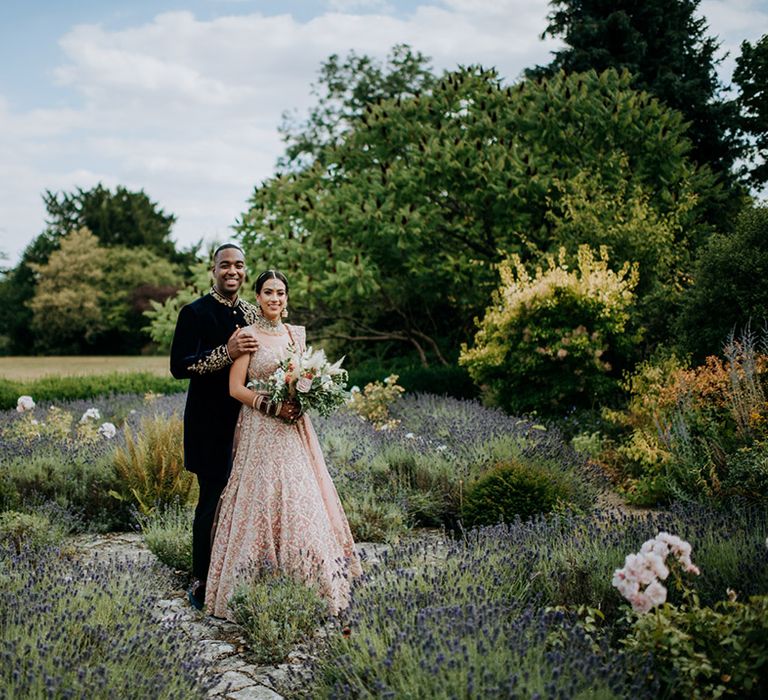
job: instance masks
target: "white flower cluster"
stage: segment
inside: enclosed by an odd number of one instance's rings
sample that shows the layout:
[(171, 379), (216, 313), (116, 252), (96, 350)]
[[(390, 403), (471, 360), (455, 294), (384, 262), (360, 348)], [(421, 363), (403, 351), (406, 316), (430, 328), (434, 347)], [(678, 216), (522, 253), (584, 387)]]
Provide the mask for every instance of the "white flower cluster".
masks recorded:
[(661, 531), (655, 538), (644, 543), (639, 553), (626, 555), (624, 567), (614, 572), (612, 584), (629, 601), (636, 612), (644, 613), (666, 601), (668, 590), (659, 582), (666, 580), (670, 572), (665, 560), (671, 552), (686, 572), (698, 575), (701, 571), (691, 562), (691, 545), (677, 536)]
[(113, 423), (109, 422), (103, 422), (98, 429), (99, 435), (106, 439), (111, 439), (115, 437), (117, 431), (116, 427)]
[(16, 410), (21, 413), (33, 410), (36, 405), (32, 397), (27, 395), (22, 395), (17, 400), (17, 405)]
[(96, 407), (91, 407), (85, 411), (81, 418), (79, 422), (82, 424), (90, 420), (99, 420), (101, 416), (99, 411)]

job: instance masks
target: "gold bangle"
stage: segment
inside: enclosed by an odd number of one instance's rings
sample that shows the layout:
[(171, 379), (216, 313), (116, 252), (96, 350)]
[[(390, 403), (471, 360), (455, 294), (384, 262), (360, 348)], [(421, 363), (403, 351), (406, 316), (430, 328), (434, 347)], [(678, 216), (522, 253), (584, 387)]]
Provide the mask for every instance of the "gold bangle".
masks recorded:
[(256, 410), (256, 405), (258, 398), (259, 400), (259, 396), (258, 394), (254, 394), (254, 395), (251, 406), (252, 408), (252, 410)]

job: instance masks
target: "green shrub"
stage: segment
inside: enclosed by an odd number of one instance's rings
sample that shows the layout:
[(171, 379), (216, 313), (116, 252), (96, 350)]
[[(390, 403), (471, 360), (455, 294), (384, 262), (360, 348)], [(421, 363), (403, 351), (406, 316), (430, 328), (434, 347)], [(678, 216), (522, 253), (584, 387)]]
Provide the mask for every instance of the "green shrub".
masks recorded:
[(265, 565), (253, 572), (249, 581), (238, 585), (230, 600), (230, 607), (238, 624), (242, 626), (250, 648), (259, 663), (281, 663), (296, 644), (311, 635), (322, 619), (323, 614), (327, 611), (327, 605), (313, 588), (270, 566)]
[(379, 381), (391, 374), (397, 374), (399, 378), (398, 383), (408, 392), (416, 392), (450, 396), (466, 399), (476, 398), (479, 394), (479, 390), (465, 368), (457, 365), (430, 364), (427, 368), (409, 359), (402, 361), (396, 358), (391, 361), (369, 361), (358, 364), (349, 371), (349, 385), (362, 387), (371, 382)]
[(65, 533), (47, 518), (43, 515), (34, 513), (26, 513), (15, 511), (7, 511), (0, 514), (0, 544), (13, 547), (18, 554), (25, 547), (36, 549), (57, 544), (63, 539)]
[(117, 447), (114, 456), (114, 467), (120, 487), (110, 493), (118, 499), (134, 503), (143, 514), (150, 513), (155, 507), (188, 502), (193, 497), (196, 483), (192, 474), (184, 469), (183, 452), (183, 425), (180, 417), (175, 414), (168, 417), (156, 416), (143, 418), (136, 434), (129, 428), (125, 428), (125, 447)]
[(497, 465), (479, 478), (467, 488), (462, 509), (462, 518), (466, 527), (471, 527), (513, 522), (517, 517), (525, 519), (538, 514), (549, 513), (556, 509), (565, 507), (574, 500), (573, 487), (566, 475), (546, 468), (518, 461), (512, 461)]
[(64, 401), (80, 399), (88, 399), (113, 394), (145, 394), (149, 392), (168, 394), (186, 391), (188, 382), (177, 380), (171, 377), (160, 377), (148, 372), (116, 373), (100, 375), (68, 376), (48, 376), (36, 380), (19, 382), (0, 379), (0, 409), (14, 409), (19, 395), (32, 395), (37, 402), (46, 401)]
[(574, 406), (588, 406), (611, 395), (616, 389), (614, 365), (632, 352), (632, 340), (627, 329), (638, 276), (637, 267), (626, 262), (618, 273), (608, 267), (607, 249), (603, 247), (597, 257), (588, 246), (580, 246), (577, 264), (572, 270), (567, 262), (565, 249), (561, 249), (558, 258), (548, 257), (548, 270), (538, 269), (532, 277), (516, 255), (500, 265), (501, 284), (479, 327), (472, 349), (463, 344), (460, 360), (490, 402), (514, 413), (535, 411), (556, 416)]
[(174, 504), (162, 508), (158, 508), (148, 515), (139, 515), (139, 522), (144, 540), (151, 551), (165, 564), (173, 569), (187, 573), (192, 572), (192, 523), (195, 511), (190, 506), (183, 504)]
[(154, 568), (137, 562), (104, 558), (85, 561), (80, 557), (67, 557), (54, 550), (24, 551), (18, 557), (0, 546), (0, 568), (3, 594), (0, 598), (0, 648), (4, 657), (0, 667), (0, 696), (17, 700), (38, 700), (42, 698), (71, 698), (145, 700), (149, 698), (202, 699), (211, 685), (203, 679), (210, 676), (208, 665), (190, 645), (188, 635), (178, 624), (158, 621), (156, 604), (159, 592), (171, 589), (172, 583)]
[(632, 653), (653, 654), (653, 674), (660, 680), (662, 689), (674, 697), (695, 698), (713, 698), (727, 696), (749, 699), (765, 698), (768, 694), (768, 596), (754, 596), (746, 603), (734, 601), (720, 601), (712, 608), (702, 607), (697, 604), (681, 607), (665, 604), (654, 612), (640, 615), (635, 622), (630, 635), (622, 642)]

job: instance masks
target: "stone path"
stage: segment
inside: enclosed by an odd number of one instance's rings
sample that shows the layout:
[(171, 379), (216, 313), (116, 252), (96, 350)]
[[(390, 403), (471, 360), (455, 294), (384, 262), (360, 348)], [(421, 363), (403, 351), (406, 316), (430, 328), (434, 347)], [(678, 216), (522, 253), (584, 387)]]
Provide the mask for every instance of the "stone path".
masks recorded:
[[(289, 654), (285, 663), (277, 665), (255, 665), (249, 657), (246, 645), (238, 627), (232, 623), (211, 617), (193, 609), (188, 602), (184, 588), (161, 591), (155, 606), (155, 613), (160, 623), (179, 625), (198, 646), (200, 656), (211, 664), (211, 675), (208, 679), (214, 684), (207, 696), (211, 700), (283, 700), (282, 692), (298, 689), (307, 671), (307, 662), (311, 660), (310, 649), (299, 647)], [(85, 534), (73, 537), (70, 542), (75, 551), (86, 559), (90, 557), (126, 559), (138, 563), (158, 563), (156, 557), (145, 545), (139, 533), (111, 533), (104, 535)], [(357, 549), (363, 550), (369, 560), (374, 559), (386, 545), (360, 544)]]

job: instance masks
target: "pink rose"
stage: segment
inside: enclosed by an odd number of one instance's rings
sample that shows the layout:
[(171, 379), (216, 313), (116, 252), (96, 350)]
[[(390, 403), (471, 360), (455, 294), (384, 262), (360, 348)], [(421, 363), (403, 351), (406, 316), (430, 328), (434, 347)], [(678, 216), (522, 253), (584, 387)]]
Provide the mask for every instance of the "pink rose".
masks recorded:
[(304, 376), (299, 378), (296, 384), (296, 388), (298, 392), (304, 393), (308, 393), (311, 389), (312, 385), (312, 379), (308, 377)]

